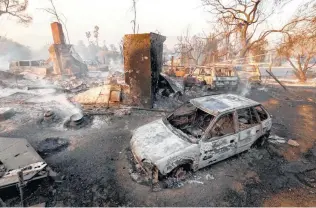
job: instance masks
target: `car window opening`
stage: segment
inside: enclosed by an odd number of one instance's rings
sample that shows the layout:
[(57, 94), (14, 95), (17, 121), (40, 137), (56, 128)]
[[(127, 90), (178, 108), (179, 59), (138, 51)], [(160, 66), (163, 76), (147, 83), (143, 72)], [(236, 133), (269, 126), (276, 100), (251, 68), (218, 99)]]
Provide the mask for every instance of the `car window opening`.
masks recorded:
[(200, 139), (204, 134), (211, 121), (214, 119), (214, 116), (207, 113), (199, 109), (190, 103), (187, 103), (178, 109), (168, 118), (167, 119), (172, 126), (180, 130), (186, 134), (190, 135), (196, 138), (196, 139)]
[(231, 113), (223, 116), (216, 122), (211, 131), (211, 137), (223, 137), (221, 136), (229, 135), (235, 133), (234, 124), (233, 114)]
[(235, 76), (235, 74), (233, 70), (234, 69), (224, 68), (215, 68), (215, 73), (217, 77), (230, 77)]
[(257, 118), (253, 109), (254, 108), (245, 108), (247, 109), (242, 109), (237, 111), (238, 115), (238, 119), (239, 127), (240, 130), (244, 130), (249, 128), (259, 123), (259, 122)]

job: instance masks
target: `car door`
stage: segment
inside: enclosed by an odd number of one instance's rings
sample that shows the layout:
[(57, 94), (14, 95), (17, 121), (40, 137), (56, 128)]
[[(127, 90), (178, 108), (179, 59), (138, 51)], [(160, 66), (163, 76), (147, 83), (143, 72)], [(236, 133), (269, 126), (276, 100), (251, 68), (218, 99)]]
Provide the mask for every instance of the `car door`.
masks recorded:
[(255, 108), (251, 107), (237, 110), (237, 119), (239, 131), (239, 135), (237, 147), (238, 147), (237, 152), (239, 153), (244, 151), (250, 148), (253, 143), (262, 135), (262, 127), (259, 121), (259, 119), (254, 109)]
[(257, 105), (259, 106), (255, 106), (255, 110), (257, 113), (260, 119), (262, 127), (262, 132), (261, 136), (264, 135), (269, 134), (269, 132), (272, 126), (272, 120), (268, 113), (264, 108), (262, 105)]
[(211, 125), (209, 130), (206, 134), (205, 138), (200, 142), (200, 153), (199, 168), (202, 168), (214, 163), (220, 161), (229, 157), (235, 154), (237, 150), (237, 146), (238, 134), (237, 134), (234, 116), (234, 112), (228, 113), (221, 116), (217, 119)]

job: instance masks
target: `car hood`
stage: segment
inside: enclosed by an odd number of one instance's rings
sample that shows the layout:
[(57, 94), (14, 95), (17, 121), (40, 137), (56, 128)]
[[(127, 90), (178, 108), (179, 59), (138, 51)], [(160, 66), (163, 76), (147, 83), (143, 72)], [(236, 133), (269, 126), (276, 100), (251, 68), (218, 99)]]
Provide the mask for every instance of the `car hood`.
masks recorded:
[(164, 123), (161, 119), (155, 121), (145, 125), (139, 128), (134, 132), (131, 142), (131, 146), (132, 150), (136, 157), (140, 160), (146, 159), (152, 161), (150, 162), (155, 163), (161, 159), (165, 158), (170, 155), (181, 150), (182, 150), (191, 145), (192, 144), (180, 138), (169, 129)]

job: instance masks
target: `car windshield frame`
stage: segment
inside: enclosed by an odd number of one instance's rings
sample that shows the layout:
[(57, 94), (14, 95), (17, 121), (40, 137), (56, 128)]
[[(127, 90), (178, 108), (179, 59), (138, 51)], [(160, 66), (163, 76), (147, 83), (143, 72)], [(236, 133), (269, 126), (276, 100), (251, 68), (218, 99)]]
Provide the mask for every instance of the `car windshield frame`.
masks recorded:
[[(209, 127), (216, 118), (216, 115), (211, 114), (198, 107), (194, 105), (190, 102), (189, 101), (183, 104), (168, 115), (163, 119), (164, 123), (168, 124), (169, 128), (179, 136), (183, 139), (187, 140), (192, 143), (197, 143), (202, 140), (205, 136)], [(186, 105), (190, 105), (189, 109), (190, 107), (194, 108), (193, 110), (192, 108), (192, 113), (196, 114), (198, 110), (199, 111), (203, 113), (204, 113), (205, 117), (210, 116), (211, 120), (207, 121), (208, 122), (204, 129), (203, 133), (199, 136), (201, 137), (197, 137), (194, 135), (187, 133), (180, 128), (177, 127), (172, 124), (169, 119), (180, 109), (184, 107)], [(190, 113), (189, 110), (188, 113)], [(179, 117), (181, 115), (180, 113)], [(195, 120), (194, 120), (195, 122), (197, 121)], [(182, 114), (185, 115), (187, 114)]]

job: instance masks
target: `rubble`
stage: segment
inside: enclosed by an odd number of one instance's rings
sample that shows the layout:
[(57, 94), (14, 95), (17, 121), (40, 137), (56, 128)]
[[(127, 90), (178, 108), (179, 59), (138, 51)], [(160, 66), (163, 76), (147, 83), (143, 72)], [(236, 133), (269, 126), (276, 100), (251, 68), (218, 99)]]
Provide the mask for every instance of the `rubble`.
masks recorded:
[(188, 180), (188, 183), (191, 184), (199, 184), (203, 185), (204, 183), (205, 182), (194, 180)]
[(133, 180), (138, 183), (140, 183), (142, 181), (139, 175), (140, 174), (135, 173), (131, 173), (130, 175)]
[(44, 127), (50, 127), (55, 126), (60, 124), (62, 120), (62, 117), (57, 113), (51, 110), (47, 110), (47, 111), (43, 113), (43, 117), (38, 120), (38, 125)]
[(85, 107), (92, 106), (97, 107), (101, 107), (106, 108), (116, 106), (120, 106), (124, 104), (128, 104), (129, 102), (128, 96), (129, 94), (129, 87), (125, 85), (113, 84), (111, 85), (104, 85), (100, 87), (98, 87), (92, 88), (84, 92), (77, 95), (72, 99), (73, 101), (82, 105)]
[(114, 114), (115, 116), (122, 117), (126, 115), (130, 115), (131, 113), (131, 109), (129, 108), (126, 108), (122, 109), (114, 110)]
[(276, 135), (270, 135), (268, 141), (272, 143), (278, 144), (282, 144), (286, 143), (286, 140), (283, 138)]
[(83, 81), (74, 77), (72, 77), (68, 80), (61, 81), (60, 83), (59, 83), (62, 88), (67, 91), (72, 93), (76, 93), (87, 90), (88, 88), (87, 84)]
[(39, 153), (40, 154), (46, 156), (53, 153), (60, 151), (64, 149), (69, 145), (69, 141), (64, 139), (58, 138), (46, 138), (46, 139), (40, 142), (37, 148), (37, 150)]
[(92, 124), (93, 119), (94, 118), (89, 115), (85, 115), (81, 113), (75, 113), (64, 123), (64, 127), (68, 129), (79, 129), (87, 126)]
[(206, 180), (214, 180), (215, 179), (213, 175), (207, 174), (206, 176)]
[(26, 139), (14, 138), (8, 138), (0, 137), (0, 160), (3, 164), (6, 170), (5, 174), (0, 178), (0, 189), (6, 188), (18, 184), (19, 181), (17, 176), (18, 172), (22, 171), (24, 175), (24, 181), (27, 182), (44, 178), (48, 176), (47, 164), (38, 154), (33, 148), (27, 141)]
[(169, 90), (169, 93), (166, 94), (167, 98), (170, 94), (177, 94), (181, 95), (184, 94), (184, 86), (183, 79), (182, 79), (171, 77), (165, 74), (161, 73), (160, 75), (159, 84), (159, 89), (158, 93), (162, 95), (163, 93), (163, 91)]
[(11, 117), (14, 113), (13, 109), (8, 107), (6, 108), (0, 108), (0, 122), (5, 120)]
[(299, 143), (294, 140), (290, 139), (289, 139), (287, 143), (292, 146), (297, 147), (299, 146)]
[(48, 111), (44, 113), (44, 121), (52, 121), (55, 116), (54, 112), (52, 111)]

